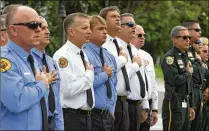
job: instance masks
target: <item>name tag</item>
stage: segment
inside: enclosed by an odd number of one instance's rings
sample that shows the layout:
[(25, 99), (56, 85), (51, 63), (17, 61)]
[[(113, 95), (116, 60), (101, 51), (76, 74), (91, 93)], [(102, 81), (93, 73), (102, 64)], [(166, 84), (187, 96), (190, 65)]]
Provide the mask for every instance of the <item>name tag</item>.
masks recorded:
[(24, 75), (30, 75), (32, 73), (28, 72), (25, 72)]
[(187, 103), (186, 102), (182, 102), (182, 108), (187, 108)]

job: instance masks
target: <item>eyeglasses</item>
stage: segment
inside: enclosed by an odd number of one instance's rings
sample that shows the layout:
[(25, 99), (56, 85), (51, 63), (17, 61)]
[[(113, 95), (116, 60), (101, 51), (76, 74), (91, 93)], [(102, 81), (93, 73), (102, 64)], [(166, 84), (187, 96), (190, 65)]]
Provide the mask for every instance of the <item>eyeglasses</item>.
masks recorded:
[(133, 22), (126, 22), (128, 23), (123, 23), (120, 25), (127, 25), (129, 27), (133, 27), (137, 25)]
[(23, 23), (17, 23), (12, 25), (21, 25), (26, 26), (31, 29), (37, 29), (39, 25), (40, 29), (41, 27), (41, 23), (39, 22), (27, 22)]
[(191, 37), (192, 36), (174, 36), (177, 37), (181, 37), (185, 40), (189, 39), (190, 41)]
[(139, 34), (137, 35), (140, 39), (143, 35), (145, 38), (146, 34)]
[(208, 50), (202, 50), (202, 52), (207, 53), (208, 53)]
[(197, 32), (203, 31), (201, 29), (197, 28), (191, 28), (188, 30), (193, 30)]
[(201, 44), (201, 42), (202, 41), (199, 40), (195, 41), (195, 44)]

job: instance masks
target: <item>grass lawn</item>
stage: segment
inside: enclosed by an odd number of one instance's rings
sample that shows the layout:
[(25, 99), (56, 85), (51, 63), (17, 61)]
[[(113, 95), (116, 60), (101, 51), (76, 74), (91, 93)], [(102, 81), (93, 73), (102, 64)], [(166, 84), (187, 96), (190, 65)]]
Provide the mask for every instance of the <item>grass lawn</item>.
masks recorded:
[(163, 73), (160, 65), (155, 65), (155, 68), (156, 78), (163, 78)]

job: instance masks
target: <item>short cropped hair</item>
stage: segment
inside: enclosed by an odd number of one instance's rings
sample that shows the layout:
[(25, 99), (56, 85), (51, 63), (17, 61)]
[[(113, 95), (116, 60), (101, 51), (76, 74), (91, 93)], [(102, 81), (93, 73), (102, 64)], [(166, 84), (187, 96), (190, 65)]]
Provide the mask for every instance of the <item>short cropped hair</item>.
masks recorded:
[(104, 8), (100, 11), (99, 15), (104, 19), (106, 20), (106, 15), (107, 17), (108, 12), (113, 11), (117, 11), (120, 15), (120, 11), (117, 6), (111, 6)]
[(5, 7), (4, 8), (2, 11), (2, 14), (6, 14), (11, 10), (13, 10), (11, 9), (17, 6), (21, 6), (21, 4), (10, 4), (12, 5), (8, 5)]
[(183, 26), (189, 29), (193, 27), (192, 26), (196, 23), (199, 24), (199, 21), (195, 20), (186, 20), (188, 21), (184, 21), (182, 24), (182, 26)]
[(6, 18), (6, 14), (4, 14), (0, 16), (0, 27), (1, 31), (6, 29), (6, 25), (5, 22)]
[(83, 13), (73, 13), (71, 14), (70, 14), (65, 18), (63, 23), (64, 29), (66, 34), (68, 34), (68, 28), (72, 26), (74, 24), (76, 16), (77, 17), (89, 19), (89, 16)]
[(14, 18), (19, 7), (24, 5), (15, 4), (17, 5), (12, 5), (14, 6), (10, 7), (7, 13), (6, 22), (5, 20), (6, 26), (6, 27), (8, 30), (9, 26)]
[(185, 27), (181, 26), (175, 26), (171, 31), (170, 38), (171, 36), (171, 39), (174, 37), (179, 35), (180, 31), (189, 30)]
[(200, 40), (203, 45), (209, 45), (208, 42), (208, 38), (204, 37), (201, 37)]
[(101, 16), (97, 15), (92, 15), (94, 16), (91, 16), (90, 23), (90, 27), (91, 31), (98, 23), (102, 23), (101, 24), (106, 26), (106, 22)]
[(130, 17), (134, 18), (134, 15), (130, 13), (123, 13), (125, 14), (121, 14), (120, 17), (121, 22), (122, 22), (124, 17)]

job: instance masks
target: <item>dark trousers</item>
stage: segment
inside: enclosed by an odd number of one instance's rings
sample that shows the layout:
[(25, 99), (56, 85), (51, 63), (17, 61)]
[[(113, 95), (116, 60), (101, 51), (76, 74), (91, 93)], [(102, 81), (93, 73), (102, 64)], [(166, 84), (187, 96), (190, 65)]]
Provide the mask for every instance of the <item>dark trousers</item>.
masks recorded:
[(92, 131), (109, 131), (114, 130), (114, 120), (111, 114), (107, 111), (103, 111), (99, 109), (95, 108), (92, 110), (91, 119), (91, 126)]
[(82, 110), (83, 111), (76, 110), (69, 108), (63, 108), (64, 125), (64, 129), (66, 130), (75, 131), (81, 130), (79, 131), (90, 131), (91, 129), (91, 118), (89, 114), (87, 114)]
[(172, 98), (170, 101), (164, 99), (163, 102), (162, 111), (163, 127), (163, 131), (190, 131), (189, 111), (189, 105), (187, 102), (187, 108), (182, 108), (182, 102)]
[(209, 103), (208, 106), (206, 102), (205, 101), (203, 108), (203, 115), (204, 113), (202, 120), (201, 127), (200, 131), (209, 131)]
[(116, 104), (115, 113), (115, 117), (114, 130), (117, 131), (125, 131), (129, 130), (130, 121), (129, 118), (128, 105), (127, 101), (120, 96), (118, 96)]
[(195, 114), (195, 119), (192, 121), (191, 126), (191, 130), (194, 131), (199, 131), (200, 127), (201, 129), (202, 114), (201, 103), (203, 102), (203, 98), (202, 91), (200, 90), (201, 89), (193, 88), (194, 98), (194, 103), (196, 107)]
[[(150, 109), (148, 113), (147, 120), (146, 121), (140, 124), (140, 131), (149, 131), (150, 130), (151, 116), (151, 111)], [(149, 102), (149, 107), (153, 106), (152, 105), (152, 99), (150, 99)]]
[(130, 124), (129, 131), (138, 131), (140, 130), (140, 126), (141, 112), (142, 110), (141, 105), (136, 104), (137, 102), (138, 101), (128, 100), (127, 99), (128, 104), (128, 108), (129, 114)]

